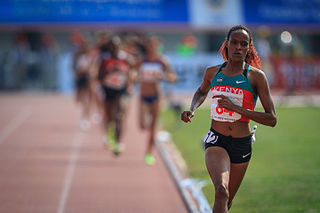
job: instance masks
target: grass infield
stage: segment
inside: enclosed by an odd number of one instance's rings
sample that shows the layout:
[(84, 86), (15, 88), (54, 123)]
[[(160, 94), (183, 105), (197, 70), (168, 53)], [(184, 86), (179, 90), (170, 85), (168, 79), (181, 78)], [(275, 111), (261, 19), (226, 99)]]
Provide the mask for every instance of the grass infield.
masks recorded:
[[(258, 128), (256, 132), (256, 141), (253, 145), (253, 154), (247, 172), (233, 203), (230, 213), (303, 213), (313, 213), (320, 212), (320, 112), (320, 108), (307, 107), (305, 108), (276, 108), (278, 122), (276, 127), (272, 128), (257, 124)], [(175, 115), (171, 110), (165, 110), (162, 115), (162, 126), (171, 133), (174, 141), (181, 152), (187, 164), (189, 175), (193, 178), (210, 180), (204, 161), (204, 152), (200, 142), (209, 129), (210, 125), (210, 109), (206, 108), (201, 108), (196, 111), (195, 116), (192, 120), (192, 123), (186, 124), (179, 120), (179, 115)], [(214, 200), (214, 192), (213, 185), (211, 184), (202, 189), (212, 207)], [(257, 123), (251, 121), (250, 124), (252, 126)], [(258, 108), (257, 111), (263, 111)]]

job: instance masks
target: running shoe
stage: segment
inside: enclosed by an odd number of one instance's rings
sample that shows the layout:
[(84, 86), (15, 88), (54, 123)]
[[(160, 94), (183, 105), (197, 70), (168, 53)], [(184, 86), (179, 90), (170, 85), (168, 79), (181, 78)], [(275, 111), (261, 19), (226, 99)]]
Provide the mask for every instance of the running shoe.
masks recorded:
[(148, 153), (146, 154), (144, 159), (146, 164), (149, 165), (154, 165), (155, 161), (155, 160), (154, 156), (150, 153)]
[(106, 139), (106, 144), (105, 142), (106, 147), (112, 150), (115, 148), (116, 140), (114, 136), (113, 132), (109, 131), (106, 131), (105, 135)]
[(116, 155), (118, 155), (122, 153), (124, 149), (124, 148), (123, 144), (119, 143), (115, 143), (113, 149), (113, 153)]

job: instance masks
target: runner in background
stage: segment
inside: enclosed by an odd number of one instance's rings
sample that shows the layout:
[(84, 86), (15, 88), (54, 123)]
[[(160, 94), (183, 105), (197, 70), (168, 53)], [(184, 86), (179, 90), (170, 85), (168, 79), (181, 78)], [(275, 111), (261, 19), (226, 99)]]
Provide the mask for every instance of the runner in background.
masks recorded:
[(124, 103), (124, 96), (128, 93), (128, 89), (132, 83), (130, 72), (131, 70), (131, 66), (129, 62), (125, 57), (125, 55), (120, 54), (120, 49), (121, 41), (119, 37), (113, 37), (104, 48), (109, 51), (110, 55), (109, 57), (106, 55), (103, 60), (99, 72), (99, 79), (104, 91), (104, 122), (106, 134), (107, 144), (112, 148), (115, 155), (119, 154), (123, 151), (124, 147), (122, 140), (123, 125), (124, 115), (127, 106)]
[(90, 49), (89, 45), (87, 41), (83, 39), (79, 47), (74, 55), (74, 59), (73, 68), (75, 77), (76, 89), (76, 100), (81, 106), (81, 115), (80, 126), (81, 130), (87, 130), (90, 126), (90, 104), (91, 100), (90, 79), (90, 68), (92, 64), (93, 60), (92, 56), (90, 53)]
[(161, 80), (165, 80), (169, 82), (175, 82), (177, 79), (176, 73), (172, 69), (168, 62), (163, 56), (159, 54), (158, 50), (159, 46), (159, 41), (157, 37), (149, 37), (146, 42), (146, 56), (138, 64), (139, 71), (140, 91), (140, 112), (139, 110), (140, 118), (140, 126), (142, 130), (147, 130), (149, 134), (148, 142), (145, 154), (145, 160), (146, 164), (151, 165), (155, 164), (155, 159), (152, 153), (154, 147), (156, 131), (156, 125), (158, 120), (160, 109), (160, 101), (161, 91), (160, 84)]
[(91, 102), (91, 113), (92, 111), (91, 120), (95, 123), (99, 123), (102, 121), (104, 112), (104, 93), (101, 85), (98, 78), (99, 73), (99, 69), (104, 58), (106, 58), (110, 57), (110, 54), (106, 46), (109, 40), (109, 36), (107, 32), (99, 32), (96, 34), (95, 41), (95, 45), (90, 52), (92, 56), (93, 60), (93, 62), (90, 68), (90, 80)]
[(137, 41), (138, 37), (133, 34), (129, 33), (125, 33), (125, 34), (120, 35), (121, 39), (121, 44), (119, 52), (119, 58), (124, 59), (130, 64), (129, 80), (127, 88), (123, 96), (122, 101), (124, 108), (123, 112), (122, 129), (126, 129), (131, 127), (126, 125), (129, 123), (127, 121), (128, 116), (126, 116), (130, 105), (131, 104), (132, 96), (134, 92), (134, 82), (137, 78), (137, 71), (134, 66), (140, 58), (141, 60), (142, 55), (139, 48), (138, 49)]

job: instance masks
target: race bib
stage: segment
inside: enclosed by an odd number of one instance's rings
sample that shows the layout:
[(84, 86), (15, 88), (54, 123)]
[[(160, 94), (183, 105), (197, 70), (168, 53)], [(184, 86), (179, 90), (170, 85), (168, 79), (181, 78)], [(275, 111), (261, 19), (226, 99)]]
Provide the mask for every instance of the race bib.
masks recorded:
[(219, 137), (219, 136), (214, 134), (214, 132), (213, 132), (210, 130), (209, 130), (203, 141), (203, 142), (207, 143), (211, 143), (213, 144), (217, 142)]
[(104, 80), (104, 85), (110, 88), (115, 89), (121, 89), (125, 87), (126, 83), (126, 75), (125, 73), (121, 73), (117, 72), (115, 73), (111, 73), (106, 76)]
[[(218, 100), (221, 98), (212, 98), (211, 110), (211, 116), (215, 121), (228, 122), (234, 122), (240, 119), (241, 115), (235, 112), (227, 110), (227, 109), (219, 107)], [(234, 87), (224, 86), (214, 86), (212, 90), (212, 97), (216, 95), (223, 95), (229, 98), (232, 103), (239, 106), (243, 106), (243, 102), (244, 94), (242, 89)]]
[(163, 72), (161, 64), (157, 63), (145, 63), (141, 68), (140, 73), (140, 77), (141, 81), (157, 81), (163, 78)]
[(84, 54), (80, 56), (77, 60), (76, 66), (77, 70), (81, 71), (79, 72), (84, 71), (88, 72), (87, 71), (89, 70), (91, 62), (91, 59), (89, 55), (88, 54)]

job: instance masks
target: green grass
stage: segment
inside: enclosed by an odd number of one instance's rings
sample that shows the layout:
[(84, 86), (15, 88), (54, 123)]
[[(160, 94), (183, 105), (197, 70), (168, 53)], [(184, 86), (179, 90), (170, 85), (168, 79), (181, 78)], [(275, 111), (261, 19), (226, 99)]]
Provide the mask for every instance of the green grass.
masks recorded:
[[(278, 122), (275, 128), (268, 127), (258, 124), (258, 128), (256, 134), (256, 142), (253, 146), (253, 155), (250, 164), (243, 182), (233, 202), (233, 206), (230, 213), (313, 213), (320, 212), (320, 123), (320, 108), (306, 107), (308, 108), (277, 108), (277, 116)], [(210, 180), (205, 167), (204, 158), (204, 152), (199, 142), (207, 132), (210, 126), (210, 114), (209, 109), (200, 108), (196, 113), (191, 123), (187, 124), (176, 120), (172, 112), (168, 110), (163, 112), (162, 122), (163, 128), (170, 131), (174, 141), (181, 152), (187, 164), (189, 175), (194, 178)], [(214, 193), (213, 185), (209, 184), (203, 190), (211, 206), (213, 205)], [(249, 124), (252, 126), (256, 123), (252, 122)]]

